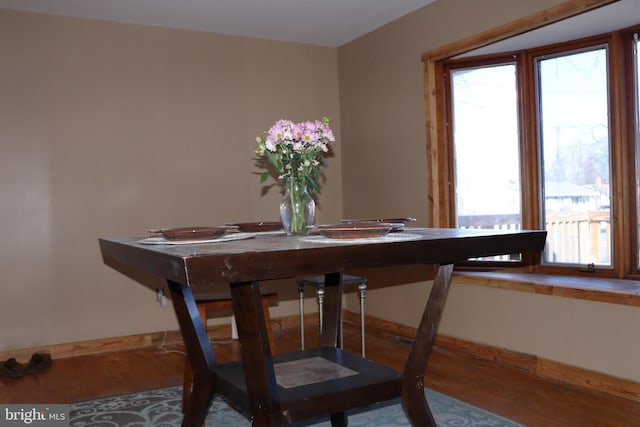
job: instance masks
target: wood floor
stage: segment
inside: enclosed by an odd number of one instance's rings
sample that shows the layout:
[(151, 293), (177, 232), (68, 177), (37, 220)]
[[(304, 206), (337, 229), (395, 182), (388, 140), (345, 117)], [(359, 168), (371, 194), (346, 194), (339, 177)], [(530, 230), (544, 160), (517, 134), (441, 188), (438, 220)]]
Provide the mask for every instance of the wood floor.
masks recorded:
[[(435, 347), (427, 368), (426, 381), (428, 387), (531, 427), (611, 427), (640, 426), (640, 404), (601, 393), (539, 378), (529, 373)], [(54, 360), (53, 366), (47, 371), (17, 379), (0, 378), (0, 403), (67, 403), (99, 397), (181, 384), (184, 360), (181, 345), (164, 349), (154, 348)], [(400, 370), (408, 354), (409, 344), (372, 328), (367, 331), (367, 358)], [(276, 323), (274, 333), (278, 353), (297, 350), (300, 344), (298, 329), (279, 329)], [(240, 358), (237, 340), (213, 345), (218, 363)], [(359, 326), (346, 323), (344, 332), (345, 348), (355, 353), (360, 353)], [(307, 328), (306, 343), (308, 348), (318, 344), (317, 328), (312, 325)]]

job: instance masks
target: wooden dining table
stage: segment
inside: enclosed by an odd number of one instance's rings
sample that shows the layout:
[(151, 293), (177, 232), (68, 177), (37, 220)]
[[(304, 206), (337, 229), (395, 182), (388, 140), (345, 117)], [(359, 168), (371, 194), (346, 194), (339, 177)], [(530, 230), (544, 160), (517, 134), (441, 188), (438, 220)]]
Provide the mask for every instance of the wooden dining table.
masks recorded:
[[(424, 393), (426, 366), (444, 308), (454, 264), (473, 258), (509, 254), (522, 254), (522, 258), (530, 263), (536, 262), (545, 245), (546, 231), (407, 228), (381, 237), (357, 239), (331, 239), (320, 235), (288, 236), (283, 233), (255, 233), (216, 242), (189, 244), (151, 244), (142, 237), (106, 237), (98, 239), (105, 264), (120, 270), (138, 270), (166, 280), (194, 376), (191, 402), (181, 426), (193, 427), (202, 425), (216, 393), (224, 395), (251, 420), (251, 426), (262, 427), (291, 424), (295, 421), (327, 416), (334, 427), (347, 425), (346, 411), (400, 397), (407, 416), (413, 426), (436, 426)], [(341, 349), (340, 336), (342, 304), (342, 273), (349, 270), (412, 265), (436, 265), (436, 274), (403, 371), (399, 372)], [(283, 354), (271, 354), (258, 284), (267, 280), (296, 277), (310, 274), (325, 274), (325, 302), (323, 306), (323, 322), (319, 347)], [(208, 335), (199, 315), (192, 292), (194, 288), (230, 289), (241, 351), (241, 360), (228, 363), (217, 363)]]

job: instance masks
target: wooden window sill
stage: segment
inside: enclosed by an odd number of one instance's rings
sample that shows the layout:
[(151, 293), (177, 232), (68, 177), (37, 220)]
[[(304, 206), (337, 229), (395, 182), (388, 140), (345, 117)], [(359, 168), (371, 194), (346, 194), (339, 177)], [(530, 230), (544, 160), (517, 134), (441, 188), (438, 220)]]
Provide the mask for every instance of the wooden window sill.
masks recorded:
[(632, 306), (640, 306), (640, 282), (632, 280), (601, 278), (591, 278), (567, 276), (521, 273), (495, 272), (474, 272), (458, 271), (454, 273), (453, 283), (461, 283), (527, 292), (546, 295), (580, 299)]

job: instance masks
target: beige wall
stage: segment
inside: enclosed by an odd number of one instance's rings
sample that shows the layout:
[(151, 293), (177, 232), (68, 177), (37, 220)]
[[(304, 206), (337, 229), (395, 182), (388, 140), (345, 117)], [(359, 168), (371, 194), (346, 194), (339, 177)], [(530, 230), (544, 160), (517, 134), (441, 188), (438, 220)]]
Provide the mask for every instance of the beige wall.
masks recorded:
[[(0, 222), (3, 232), (0, 247), (1, 292), (0, 301), (0, 351), (178, 328), (172, 309), (159, 308), (153, 293), (102, 264), (97, 238), (104, 235), (143, 234), (151, 227), (186, 225), (218, 225), (226, 222), (277, 219), (280, 194), (274, 189), (263, 197), (252, 159), (256, 136), (278, 119), (306, 120), (328, 115), (338, 138), (334, 158), (330, 158), (319, 202), (318, 222), (339, 221), (342, 212), (340, 127), (336, 49), (213, 34), (49, 16), (0, 10)], [(298, 313), (294, 295), (285, 295), (274, 316)]]
[[(515, 1), (509, 0), (440, 0), (412, 14), (339, 48), (340, 103), (342, 116), (343, 162), (344, 217), (379, 216), (416, 216), (420, 225), (426, 225), (429, 217), (427, 206), (425, 124), (421, 54), (561, 3), (557, 0)], [(553, 360), (640, 382), (640, 369), (637, 365), (640, 355), (640, 345), (631, 326), (640, 323), (640, 310), (622, 306), (527, 294), (513, 291), (473, 287), (460, 284), (453, 286), (439, 332), (471, 341), (538, 355)], [(393, 272), (366, 271), (373, 288), (367, 294), (367, 314), (414, 327), (419, 323), (429, 284), (419, 282), (417, 269), (398, 269)], [(351, 296), (346, 305), (356, 311), (357, 301)], [(384, 287), (385, 283), (402, 284), (394, 287)]]

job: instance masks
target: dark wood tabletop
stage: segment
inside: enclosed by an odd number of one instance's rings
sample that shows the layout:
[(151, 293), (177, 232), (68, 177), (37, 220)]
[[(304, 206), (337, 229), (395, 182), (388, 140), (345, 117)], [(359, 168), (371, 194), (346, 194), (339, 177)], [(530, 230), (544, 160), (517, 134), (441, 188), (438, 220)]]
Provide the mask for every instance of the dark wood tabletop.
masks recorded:
[[(142, 237), (116, 237), (99, 239), (103, 257), (143, 269), (175, 282), (192, 286), (202, 284), (238, 282), (256, 280), (263, 280), (340, 271), (356, 268), (417, 264), (440, 264), (455, 263), (475, 257), (524, 252), (539, 252), (543, 248), (545, 232), (537, 231), (519, 231), (409, 228), (401, 233), (389, 233), (388, 239), (364, 239), (359, 243), (345, 243), (337, 239), (320, 239), (321, 236), (289, 237), (279, 234), (257, 234), (255, 238), (220, 243), (185, 245), (152, 245), (139, 243)], [(310, 237), (319, 237), (314, 243)], [(402, 236), (407, 236), (405, 240), (400, 240)]]
[[(544, 248), (546, 231), (437, 229), (409, 228), (381, 238), (354, 240), (327, 239), (321, 236), (293, 237), (282, 234), (262, 233), (231, 241), (182, 245), (148, 244), (140, 242), (144, 237), (112, 237), (99, 239), (102, 255), (107, 264), (141, 270), (166, 279), (194, 373), (192, 403), (183, 420), (183, 426), (200, 426), (216, 392), (220, 392), (228, 396), (249, 414), (253, 426), (275, 426), (323, 415), (329, 416), (333, 426), (347, 426), (346, 410), (400, 397), (413, 426), (436, 426), (423, 393), (425, 368), (445, 303), (454, 264), (472, 258), (516, 253), (539, 254)], [(407, 265), (436, 264), (439, 268), (404, 371), (399, 373), (340, 350), (342, 272), (351, 269)], [(326, 290), (321, 348), (274, 356), (270, 352), (258, 283), (265, 280), (293, 277), (311, 274), (324, 274)], [(242, 353), (242, 362), (218, 365), (196, 308), (190, 287), (226, 288), (231, 290)], [(302, 366), (313, 361), (339, 365), (345, 376), (314, 383), (283, 386), (283, 377), (276, 377), (276, 368), (298, 363)]]

